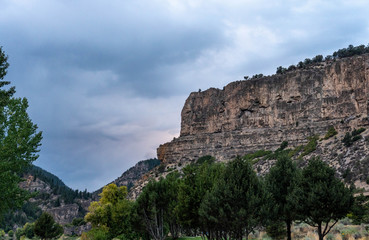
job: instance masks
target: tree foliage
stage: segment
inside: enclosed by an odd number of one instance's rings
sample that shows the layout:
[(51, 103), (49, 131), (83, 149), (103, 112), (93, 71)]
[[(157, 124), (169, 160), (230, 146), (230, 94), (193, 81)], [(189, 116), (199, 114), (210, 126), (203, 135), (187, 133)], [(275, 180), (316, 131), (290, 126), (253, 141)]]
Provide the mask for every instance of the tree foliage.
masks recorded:
[[(28, 103), (27, 99), (15, 98), (12, 97), (16, 90), (12, 86), (9, 90), (0, 89), (0, 192), (0, 217), (11, 208), (21, 207), (25, 200), (30, 195), (24, 190), (20, 189), (18, 185), (22, 180), (20, 176), (25, 167), (37, 159), (40, 144), (42, 137), (41, 132), (37, 132), (37, 125), (33, 124), (27, 113)], [(7, 72), (8, 65), (7, 60), (8, 58), (0, 47), (0, 80), (4, 78)], [(0, 81), (0, 88), (10, 84), (9, 82), (4, 81)]]
[(105, 231), (107, 236), (113, 237), (124, 234), (127, 239), (132, 238), (132, 231), (130, 223), (130, 218), (132, 206), (133, 203), (127, 199), (127, 190), (126, 186), (117, 187), (115, 184), (110, 184), (105, 186), (100, 196), (101, 197), (99, 201), (92, 202), (89, 207), (89, 211), (85, 217), (85, 221), (91, 223), (94, 229), (99, 229), (98, 231)]
[(136, 202), (136, 209), (141, 222), (145, 227), (147, 232), (153, 239), (158, 240), (165, 239), (167, 231), (169, 231), (174, 239), (178, 238), (180, 230), (180, 226), (178, 220), (175, 210), (178, 200), (177, 193), (179, 181), (179, 174), (175, 172), (168, 175), (165, 179), (161, 178), (157, 181), (151, 181), (145, 187)]
[(42, 239), (51, 239), (56, 238), (62, 235), (63, 233), (63, 227), (59, 224), (55, 222), (53, 218), (49, 213), (45, 212), (43, 212), (39, 219), (35, 222), (34, 227), (34, 233)]
[[(266, 202), (268, 201), (268, 196), (262, 183), (254, 171), (250, 162), (238, 157), (227, 165), (223, 173), (210, 192), (206, 194), (200, 208), (200, 215), (205, 221), (216, 226), (222, 232), (215, 235), (221, 234), (224, 239), (241, 239), (248, 236), (256, 227), (262, 223), (265, 211)], [(207, 236), (211, 239), (217, 238), (217, 236)]]
[(301, 189), (299, 195), (299, 200), (300, 212), (304, 217), (304, 221), (312, 226), (317, 227), (319, 239), (322, 240), (324, 237), (341, 218), (345, 217), (350, 210), (353, 204), (353, 198), (352, 191), (343, 184), (335, 175), (335, 171), (318, 158), (314, 158), (309, 161), (307, 166), (303, 169), (302, 174), (303, 181), (301, 181)]
[(206, 156), (200, 158), (196, 163), (186, 166), (183, 170), (183, 176), (178, 189), (178, 203), (175, 210), (178, 216), (180, 222), (184, 228), (191, 229), (195, 231), (200, 230), (200, 232), (210, 232), (209, 226), (200, 215), (199, 212), (200, 206), (207, 192), (211, 191), (218, 178), (220, 177), (224, 169), (224, 165), (219, 163), (214, 163), (215, 158)]
[(273, 211), (271, 211), (271, 217), (273, 222), (284, 221), (286, 228), (287, 239), (291, 240), (291, 228), (293, 221), (298, 220), (299, 218), (298, 210), (297, 206), (298, 198), (297, 194), (299, 186), (300, 172), (290, 158), (287, 153), (278, 155), (276, 164), (272, 167), (266, 177), (268, 191), (272, 194), (272, 201), (270, 202), (273, 206)]

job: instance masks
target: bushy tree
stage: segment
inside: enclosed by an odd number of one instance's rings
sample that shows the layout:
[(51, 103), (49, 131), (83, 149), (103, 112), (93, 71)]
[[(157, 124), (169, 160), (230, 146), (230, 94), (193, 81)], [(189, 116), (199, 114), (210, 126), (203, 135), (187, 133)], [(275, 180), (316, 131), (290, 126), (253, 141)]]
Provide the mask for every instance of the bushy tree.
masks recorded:
[[(28, 192), (20, 188), (19, 183), (24, 180), (18, 176), (30, 163), (37, 159), (38, 155), (36, 154), (39, 150), (40, 142), (42, 138), (41, 132), (37, 132), (37, 125), (33, 124), (27, 113), (28, 103), (26, 99), (16, 98), (12, 97), (15, 92), (15, 88), (11, 86), (8, 90), (0, 89), (0, 192), (0, 217), (11, 208), (21, 207), (24, 202), (29, 196)], [(11, 84), (6, 81), (2, 81), (6, 74), (8, 66), (7, 57), (0, 46), (0, 88)]]
[(198, 230), (203, 233), (208, 233), (211, 231), (210, 227), (199, 214), (200, 206), (207, 192), (211, 191), (214, 185), (224, 170), (224, 165), (220, 163), (214, 163), (215, 159), (213, 157), (205, 156), (198, 159), (195, 164), (188, 165), (183, 170), (183, 178), (179, 185), (178, 194), (178, 203), (175, 209), (181, 224), (184, 228), (192, 230), (196, 232)]
[(283, 153), (278, 155), (276, 164), (272, 167), (266, 177), (267, 187), (268, 191), (271, 193), (272, 199), (271, 203), (274, 211), (271, 211), (271, 218), (272, 222), (284, 221), (286, 227), (287, 239), (290, 240), (291, 238), (291, 230), (292, 222), (299, 219), (297, 204), (298, 200), (298, 192), (300, 176), (300, 172), (287, 153)]
[(27, 223), (22, 227), (24, 228), (18, 228), (16, 232), (16, 236), (18, 240), (19, 239), (23, 236), (28, 237), (26, 238), (31, 239), (35, 236), (34, 229), (35, 223)]
[(323, 239), (337, 222), (348, 214), (353, 204), (353, 198), (352, 191), (343, 184), (335, 175), (335, 171), (325, 163), (318, 158), (312, 158), (302, 172), (301, 190), (299, 194), (299, 201), (298, 205), (301, 213), (304, 217), (306, 223), (317, 228), (319, 240), (323, 240)]
[(36, 235), (42, 239), (51, 239), (56, 238), (62, 235), (63, 233), (63, 227), (59, 224), (55, 222), (53, 218), (49, 213), (45, 212), (43, 212), (39, 219), (36, 220), (34, 227), (34, 231), (35, 235)]
[(123, 234), (127, 239), (134, 238), (130, 222), (130, 217), (133, 204), (130, 200), (127, 199), (127, 190), (126, 186), (117, 187), (115, 184), (109, 184), (103, 188), (103, 190), (99, 197), (101, 197), (99, 201), (92, 202), (88, 209), (89, 211), (85, 217), (85, 221), (91, 223), (94, 230), (96, 232), (104, 231), (106, 236), (115, 237)]
[(248, 238), (248, 236), (256, 227), (262, 223), (266, 212), (266, 203), (269, 199), (268, 195), (265, 190), (264, 186), (254, 171), (250, 162), (241, 158), (236, 158), (227, 165), (223, 173), (212, 190), (205, 195), (204, 200), (201, 205), (200, 212), (201, 216), (207, 221), (214, 224), (219, 227), (223, 238), (237, 239)]

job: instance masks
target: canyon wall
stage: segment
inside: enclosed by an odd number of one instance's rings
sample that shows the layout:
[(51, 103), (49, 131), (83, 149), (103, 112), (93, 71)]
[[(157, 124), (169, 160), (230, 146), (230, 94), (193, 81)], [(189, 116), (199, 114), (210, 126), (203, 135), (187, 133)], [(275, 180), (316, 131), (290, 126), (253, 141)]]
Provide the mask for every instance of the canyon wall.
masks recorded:
[(296, 146), (306, 142), (308, 137), (317, 134), (321, 135), (325, 134), (330, 126), (334, 126), (338, 130), (347, 131), (354, 127), (358, 127), (368, 125), (369, 75), (369, 54), (316, 64), (305, 69), (300, 69), (257, 79), (233, 82), (221, 89), (211, 88), (205, 91), (194, 92), (190, 94), (184, 105), (181, 115), (181, 129), (180, 136), (167, 143), (160, 145), (157, 151), (158, 157), (164, 164), (186, 162), (195, 160), (203, 155), (211, 155), (220, 161), (228, 161), (236, 156), (262, 149), (274, 150), (280, 146), (281, 142), (288, 141), (290, 146)]

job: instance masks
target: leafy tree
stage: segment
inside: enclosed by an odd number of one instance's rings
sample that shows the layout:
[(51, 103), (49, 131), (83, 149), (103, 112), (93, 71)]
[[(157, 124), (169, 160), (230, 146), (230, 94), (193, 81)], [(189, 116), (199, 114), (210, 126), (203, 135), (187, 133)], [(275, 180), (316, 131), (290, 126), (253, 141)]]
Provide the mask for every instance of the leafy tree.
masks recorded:
[(39, 219), (36, 220), (34, 227), (34, 233), (42, 239), (49, 239), (56, 238), (62, 235), (63, 233), (63, 227), (59, 224), (55, 222), (52, 216), (48, 213), (47, 212), (43, 212)]
[[(9, 90), (0, 89), (0, 193), (0, 217), (11, 208), (21, 207), (29, 195), (27, 191), (21, 189), (18, 184), (23, 181), (19, 176), (25, 168), (38, 157), (37, 153), (42, 137), (41, 132), (37, 132), (37, 125), (33, 124), (27, 113), (28, 103), (26, 99), (16, 98), (12, 97), (16, 90), (12, 86)], [(9, 82), (1, 80), (6, 76), (8, 66), (7, 57), (0, 46), (0, 88), (10, 84)]]
[(100, 231), (105, 231), (107, 236), (114, 237), (124, 234), (127, 239), (133, 238), (133, 234), (130, 222), (130, 216), (132, 208), (133, 203), (127, 199), (127, 190), (126, 186), (117, 187), (115, 184), (109, 184), (103, 188), (103, 190), (99, 197), (101, 197), (99, 201), (92, 202), (89, 207), (89, 211), (85, 217), (85, 221), (91, 223), (93, 228), (100, 234)]
[(24, 228), (18, 228), (16, 231), (16, 238), (20, 240), (22, 236), (28, 237), (26, 238), (31, 239), (35, 236), (34, 229), (35, 223), (27, 223), (22, 227)]
[(319, 236), (319, 240), (323, 240), (324, 237), (341, 218), (345, 217), (350, 210), (353, 204), (353, 200), (352, 191), (343, 184), (335, 175), (335, 171), (324, 162), (317, 158), (312, 158), (302, 172), (302, 178), (305, 180), (301, 182), (301, 189), (299, 193), (299, 201), (300, 211), (309, 225), (316, 227)]
[(281, 66), (279, 66), (276, 71), (276, 74), (282, 74), (286, 72), (287, 70), (287, 69)]
[(368, 197), (367, 197), (362, 194), (359, 194), (361, 195), (355, 197), (354, 202), (354, 203), (348, 216), (353, 222), (353, 224), (358, 225), (359, 225), (362, 223), (369, 223), (369, 206)]
[(318, 63), (323, 61), (323, 56), (321, 55), (316, 55), (312, 60), (313, 63)]
[(172, 172), (174, 173), (168, 174), (166, 178), (161, 178), (157, 181), (150, 181), (148, 185), (143, 190), (136, 202), (136, 211), (140, 221), (145, 227), (146, 232), (154, 239), (164, 239), (168, 231), (170, 232), (173, 239), (177, 239), (181, 229), (177, 215), (175, 210), (178, 202), (178, 187), (180, 180), (180, 176), (178, 172)]
[(166, 192), (166, 184), (164, 179), (160, 177), (159, 181), (150, 181), (144, 188), (142, 192), (136, 201), (138, 213), (142, 221), (145, 226), (147, 231), (152, 238), (156, 240), (161, 240), (165, 239), (166, 235), (165, 220), (165, 211), (167, 211), (168, 203)]
[(296, 194), (299, 186), (300, 172), (290, 158), (287, 153), (278, 155), (276, 164), (272, 167), (266, 177), (267, 187), (272, 196), (272, 203), (274, 207), (274, 213), (272, 217), (272, 221), (275, 222), (281, 221), (285, 222), (287, 238), (289, 240), (291, 239), (291, 230), (292, 222), (300, 217), (298, 215), (297, 202), (298, 200)]
[(183, 170), (183, 178), (179, 185), (178, 194), (178, 203), (175, 210), (181, 224), (184, 228), (192, 230), (196, 232), (198, 230), (203, 233), (210, 232), (209, 226), (199, 214), (200, 205), (206, 193), (212, 190), (213, 186), (224, 170), (224, 165), (220, 163), (214, 163), (214, 157), (205, 156), (200, 158), (195, 164), (187, 165)]
[(222, 175), (214, 186), (211, 192), (207, 193), (201, 206), (200, 215), (208, 221), (218, 225), (223, 233), (223, 238), (241, 239), (245, 236), (248, 240), (248, 235), (254, 231), (255, 227), (262, 223), (266, 212), (266, 203), (269, 199), (262, 182), (258, 178), (252, 167), (251, 162), (238, 157), (227, 165)]
[(165, 190), (166, 192), (167, 205), (167, 209), (165, 212), (165, 220), (168, 225), (170, 234), (171, 234), (172, 238), (173, 239), (177, 239), (181, 230), (181, 226), (180, 225), (178, 216), (176, 213), (176, 207), (178, 203), (178, 188), (180, 181), (180, 176), (177, 171), (173, 173), (170, 174), (169, 173), (165, 179), (166, 185), (167, 185)]

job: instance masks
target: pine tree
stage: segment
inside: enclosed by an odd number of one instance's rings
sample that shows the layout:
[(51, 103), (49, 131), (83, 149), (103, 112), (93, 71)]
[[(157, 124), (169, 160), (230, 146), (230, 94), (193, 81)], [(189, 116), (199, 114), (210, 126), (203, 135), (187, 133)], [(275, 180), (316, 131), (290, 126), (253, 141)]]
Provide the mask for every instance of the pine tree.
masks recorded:
[(40, 217), (39, 217), (35, 223), (34, 229), (34, 233), (42, 239), (49, 239), (56, 238), (62, 235), (63, 233), (63, 227), (59, 224), (55, 222), (53, 218), (49, 213), (45, 212), (44, 211)]
[(313, 158), (309, 162), (307, 166), (303, 169), (302, 174), (303, 181), (301, 181), (301, 188), (299, 196), (299, 202), (297, 205), (301, 207), (300, 211), (308, 224), (317, 228), (319, 237), (319, 240), (323, 240), (324, 236), (327, 235), (332, 228), (341, 218), (345, 217), (352, 207), (354, 199), (353, 198), (352, 191), (343, 184), (335, 175), (335, 171), (324, 162), (317, 158)]
[(287, 239), (291, 240), (291, 227), (293, 221), (299, 219), (297, 205), (297, 190), (299, 186), (300, 171), (292, 161), (289, 156), (285, 153), (278, 155), (276, 164), (272, 167), (266, 177), (267, 187), (272, 196), (271, 204), (273, 205), (273, 209), (271, 218), (272, 222), (276, 222), (281, 221), (285, 222), (286, 226)]

